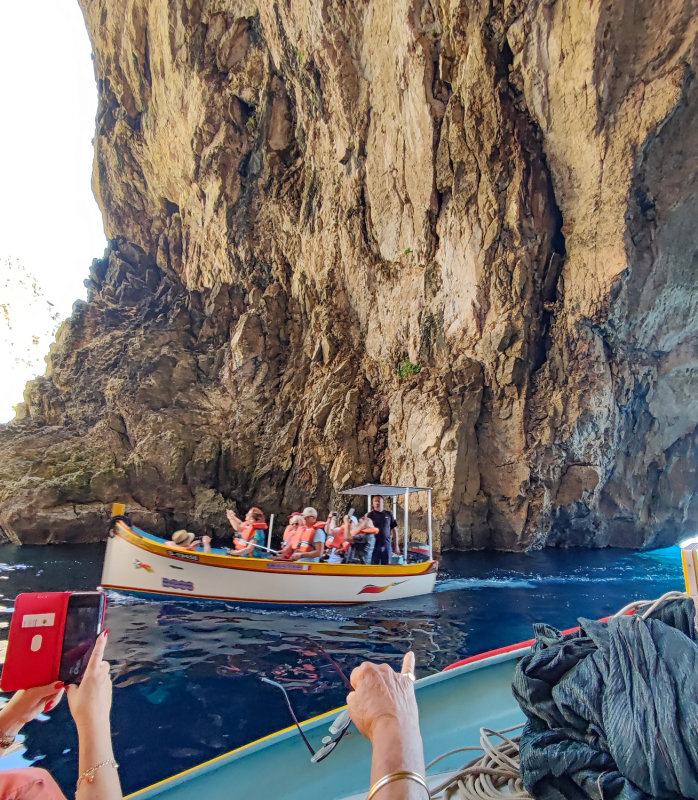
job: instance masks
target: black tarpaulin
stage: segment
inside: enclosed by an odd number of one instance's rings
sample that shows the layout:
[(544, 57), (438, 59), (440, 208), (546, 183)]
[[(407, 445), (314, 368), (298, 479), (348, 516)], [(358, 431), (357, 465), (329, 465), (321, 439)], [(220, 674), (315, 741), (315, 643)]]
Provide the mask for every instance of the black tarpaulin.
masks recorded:
[(698, 646), (696, 642), (693, 601), (687, 598), (668, 602), (645, 619), (639, 616), (621, 616), (602, 623), (580, 618), (581, 631), (565, 636), (547, 625), (536, 626), (536, 641), (531, 653), (520, 662), (514, 679), (514, 693), (528, 719), (520, 744), (521, 773), (526, 789), (539, 800), (596, 798), (602, 800), (646, 800), (650, 798), (698, 798)]

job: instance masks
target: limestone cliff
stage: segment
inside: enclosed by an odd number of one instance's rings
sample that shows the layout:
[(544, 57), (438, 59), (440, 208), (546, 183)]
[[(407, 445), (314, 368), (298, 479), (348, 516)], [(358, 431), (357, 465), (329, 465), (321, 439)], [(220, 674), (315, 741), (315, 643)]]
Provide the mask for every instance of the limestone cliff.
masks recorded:
[(343, 486), (368, 480), (434, 486), (437, 533), (442, 547), (519, 549), (550, 544), (647, 546), (695, 532), (698, 401), (697, 181), (696, 82), (698, 20), (692, 0), (491, 0), (283, 0), (80, 0), (94, 49), (99, 96), (93, 184), (112, 246), (91, 271), (88, 297), (61, 331), (45, 377), (29, 385), (17, 421), (0, 430), (0, 527), (22, 542), (101, 537), (110, 501), (126, 500), (136, 519), (160, 532), (185, 524), (200, 532), (225, 528), (222, 510), (231, 502), (287, 512), (311, 500), (325, 510)]

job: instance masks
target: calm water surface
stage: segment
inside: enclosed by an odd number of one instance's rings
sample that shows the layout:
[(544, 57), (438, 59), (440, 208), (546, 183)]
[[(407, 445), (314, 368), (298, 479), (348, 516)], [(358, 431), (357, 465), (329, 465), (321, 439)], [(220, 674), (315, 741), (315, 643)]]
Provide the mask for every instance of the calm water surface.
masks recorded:
[[(303, 637), (315, 638), (348, 672), (366, 658), (398, 667), (403, 653), (411, 647), (416, 653), (418, 677), (435, 672), (459, 658), (532, 637), (531, 623), (541, 620), (561, 628), (572, 627), (579, 616), (599, 617), (612, 613), (632, 599), (656, 597), (667, 591), (684, 588), (678, 547), (646, 553), (620, 550), (586, 551), (582, 550), (548, 551), (525, 554), (489, 553), (448, 554), (443, 557), (435, 594), (425, 597), (353, 607), (299, 609), (291, 611), (261, 611), (218, 602), (195, 603), (142, 601), (110, 592), (106, 623), (110, 631), (107, 653), (114, 683), (112, 722), (115, 749), (124, 791), (128, 793), (290, 724), (287, 711), (278, 691), (259, 682), (259, 676), (271, 677), (285, 684), (300, 718), (307, 718), (342, 704), (346, 694), (332, 667)], [(94, 588), (99, 582), (104, 546), (94, 545), (15, 548), (8, 545), (0, 547), (0, 639), (6, 638), (14, 598), (19, 592)], [(3, 759), (3, 767), (33, 764), (49, 768), (69, 797), (73, 794), (77, 768), (77, 739), (65, 700), (56, 710), (25, 727), (24, 750)]]

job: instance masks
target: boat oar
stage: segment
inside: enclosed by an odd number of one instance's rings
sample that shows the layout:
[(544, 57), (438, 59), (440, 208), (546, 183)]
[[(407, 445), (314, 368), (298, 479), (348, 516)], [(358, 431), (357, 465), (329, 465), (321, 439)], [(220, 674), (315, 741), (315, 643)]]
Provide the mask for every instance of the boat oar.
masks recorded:
[[(276, 555), (278, 554), (278, 551), (272, 549), (255, 543), (255, 549), (260, 549), (273, 554)], [(235, 536), (232, 538), (236, 541), (244, 542), (247, 546), (251, 543), (240, 536)]]

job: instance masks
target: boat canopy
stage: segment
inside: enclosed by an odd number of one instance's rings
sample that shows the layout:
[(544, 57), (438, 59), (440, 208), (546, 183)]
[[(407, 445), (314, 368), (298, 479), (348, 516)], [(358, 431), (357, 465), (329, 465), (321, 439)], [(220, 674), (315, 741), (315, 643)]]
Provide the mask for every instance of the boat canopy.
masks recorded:
[(365, 484), (355, 488), (341, 490), (339, 494), (370, 496), (380, 495), (383, 496), (400, 496), (406, 493), (413, 493), (425, 491), (431, 491), (431, 487), (414, 487), (398, 486), (375, 484)]
[(427, 492), (427, 515), (429, 558), (433, 559), (432, 507), (432, 487), (417, 487), (376, 484), (365, 484), (358, 487), (342, 490), (338, 494), (345, 495), (366, 496), (368, 501), (368, 511), (371, 511), (371, 498), (377, 495), (393, 498), (393, 516), (396, 517), (397, 509), (397, 500), (398, 496), (404, 496), (404, 542), (405, 564), (407, 558), (409, 539), (409, 495), (418, 492)]

